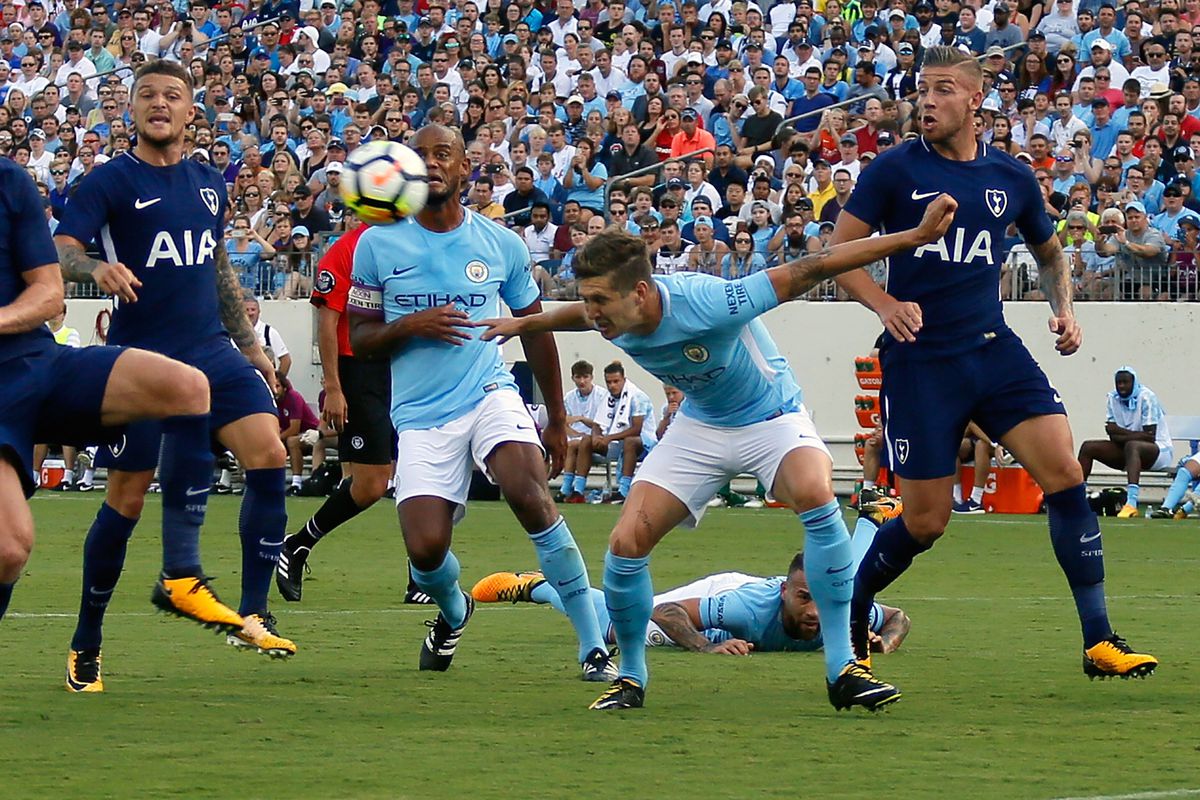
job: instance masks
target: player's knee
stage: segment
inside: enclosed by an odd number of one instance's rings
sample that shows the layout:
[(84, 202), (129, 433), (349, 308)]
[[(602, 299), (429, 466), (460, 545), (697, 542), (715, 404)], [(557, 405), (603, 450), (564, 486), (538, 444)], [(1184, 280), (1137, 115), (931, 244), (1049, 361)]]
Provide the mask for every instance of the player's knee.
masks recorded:
[(148, 486), (144, 481), (128, 477), (113, 478), (110, 472), (110, 477), (107, 488), (105, 502), (114, 510), (127, 519), (140, 519), (145, 503), (145, 496)]
[(640, 558), (649, 555), (651, 548), (637, 536), (636, 530), (629, 526), (618, 524), (610, 534), (609, 549), (613, 555), (626, 558)]
[(200, 415), (210, 413), (210, 388), (206, 376), (199, 370), (190, 366), (180, 364), (175, 367), (165, 383), (168, 388), (167, 402), (172, 406), (171, 412), (175, 415)]
[(386, 493), (390, 471), (380, 471), (363, 469), (357, 471), (350, 485), (351, 497), (360, 508), (365, 508), (377, 502)]
[(913, 538), (920, 543), (929, 546), (942, 536), (949, 522), (950, 514), (949, 508), (943, 509), (930, 509), (917, 512), (911, 512), (906, 508), (903, 515), (905, 527)]
[(32, 520), (25, 520), (10, 523), (4, 535), (0, 537), (0, 583), (12, 583), (18, 579), (28, 560), (32, 550), (34, 535)]
[(254, 448), (246, 453), (238, 454), (239, 461), (244, 469), (277, 469), (285, 466), (288, 459), (288, 453), (281, 440), (275, 438), (273, 442), (260, 448)]

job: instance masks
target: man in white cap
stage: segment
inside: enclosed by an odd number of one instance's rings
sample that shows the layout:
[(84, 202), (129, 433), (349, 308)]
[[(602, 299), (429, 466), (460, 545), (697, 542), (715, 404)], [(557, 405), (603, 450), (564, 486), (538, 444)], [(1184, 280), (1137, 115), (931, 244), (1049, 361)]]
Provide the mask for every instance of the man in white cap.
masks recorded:
[(1090, 46), (1091, 63), (1081, 70), (1072, 91), (1078, 91), (1079, 79), (1085, 76), (1094, 77), (1096, 68), (1105, 68), (1110, 75), (1110, 86), (1121, 86), (1130, 76), (1128, 70), (1117, 60), (1113, 58), (1113, 46), (1106, 40), (1098, 37)]
[(313, 68), (316, 74), (320, 75), (330, 68), (331, 59), (329, 54), (319, 48), (320, 34), (317, 28), (307, 25), (297, 30), (292, 42), (297, 48), (300, 53), (311, 55), (313, 60)]

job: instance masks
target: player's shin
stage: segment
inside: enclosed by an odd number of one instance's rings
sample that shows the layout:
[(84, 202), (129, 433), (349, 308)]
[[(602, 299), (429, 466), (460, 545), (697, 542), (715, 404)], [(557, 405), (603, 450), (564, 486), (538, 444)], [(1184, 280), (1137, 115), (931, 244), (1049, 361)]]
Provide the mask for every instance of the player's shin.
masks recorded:
[(164, 421), (160, 465), (163, 506), (162, 539), (164, 576), (170, 579), (201, 575), (201, 563), (199, 545), (200, 530), (205, 518), (210, 479), (214, 460), (211, 452), (208, 415), (174, 417)]
[(273, 573), (285, 536), (287, 523), (285, 485), (286, 473), (284, 467), (247, 470), (245, 474), (245, 492), (239, 516), (239, 530), (242, 546), (242, 596), (239, 614), (263, 614), (268, 608), (268, 595)]
[(610, 550), (605, 557), (604, 586), (606, 607), (621, 655), (620, 677), (632, 679), (644, 687), (648, 679), (646, 660), (646, 628), (653, 610), (653, 593), (648, 557), (629, 558), (615, 555)]
[(1051, 541), (1056, 557), (1072, 591), (1082, 627), (1085, 648), (1089, 648), (1112, 635), (1105, 602), (1103, 549), (1098, 519), (1088, 504), (1084, 484), (1045, 496)]
[(862, 559), (855, 576), (853, 600), (851, 606), (851, 636), (856, 658), (865, 659), (869, 657), (868, 629), (870, 617), (870, 611), (876, 595), (907, 570), (916, 556), (929, 549), (929, 545), (923, 544), (914, 539), (905, 524), (902, 515), (883, 523)]
[(1182, 503), (1192, 481), (1192, 476), (1186, 467), (1180, 467), (1177, 472), (1163, 502), (1162, 507), (1169, 510), (1173, 510)]
[(560, 516), (555, 523), (545, 530), (529, 535), (537, 553), (541, 570), (548, 584), (552, 585), (561, 600), (564, 612), (570, 619), (579, 639), (579, 658), (581, 662), (596, 648), (603, 648), (603, 640), (590, 597), (590, 587), (586, 566), (564, 518)]
[(841, 508), (835, 499), (825, 504), (799, 514), (805, 533), (804, 553), (806, 578), (821, 621), (823, 645), (828, 681), (835, 681), (847, 663), (853, 660), (854, 656), (850, 642), (850, 606), (854, 579), (853, 558), (850, 536), (842, 517)]
[(352, 479), (348, 479), (341, 482), (335, 490), (325, 501), (301, 531), (296, 536), (300, 538), (297, 543), (310, 548), (324, 536), (365, 510), (356, 503), (351, 493)]
[(418, 588), (433, 598), (442, 616), (452, 629), (462, 626), (466, 618), (467, 608), (465, 597), (459, 584), (460, 564), (453, 552), (448, 549), (442, 563), (432, 570), (420, 570), (414, 566), (410, 567), (411, 575)]
[(103, 618), (124, 566), (127, 546), (137, 521), (123, 516), (106, 503), (101, 506), (84, 542), (82, 592), (78, 621), (70, 648), (77, 651), (97, 649), (101, 646)]

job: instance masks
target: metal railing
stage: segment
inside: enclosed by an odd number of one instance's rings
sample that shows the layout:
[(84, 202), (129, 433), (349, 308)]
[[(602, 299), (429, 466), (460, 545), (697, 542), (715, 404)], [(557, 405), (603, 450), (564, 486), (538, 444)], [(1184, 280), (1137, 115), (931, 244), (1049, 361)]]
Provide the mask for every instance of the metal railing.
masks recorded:
[[(1200, 282), (1197, 275), (1197, 266), (1200, 262), (1200, 252), (1186, 251), (1172, 253), (1162, 264), (1150, 266), (1132, 266), (1123, 263), (1114, 256), (1097, 256), (1088, 251), (1082, 266), (1077, 266), (1069, 247), (1065, 260), (1072, 269), (1072, 282), (1075, 302), (1102, 301), (1131, 302), (1200, 302)], [(1041, 289), (1037, 261), (1025, 245), (1018, 245), (1011, 250), (1001, 270), (1001, 298), (1006, 301), (1036, 301), (1044, 299)]]
[(610, 177), (606, 181), (604, 189), (604, 206), (606, 217), (608, 212), (610, 195), (613, 185), (617, 182), (639, 177), (659, 171), (665, 163), (685, 162), (697, 156), (709, 153), (715, 153), (715, 147), (706, 147), (666, 159), (655, 164), (651, 164), (620, 176)]

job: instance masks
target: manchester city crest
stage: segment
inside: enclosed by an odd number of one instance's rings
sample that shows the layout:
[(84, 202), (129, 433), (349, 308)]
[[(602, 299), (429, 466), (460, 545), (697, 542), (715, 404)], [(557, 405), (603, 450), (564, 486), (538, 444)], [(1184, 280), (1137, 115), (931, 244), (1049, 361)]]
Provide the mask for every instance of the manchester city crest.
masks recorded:
[(708, 349), (703, 345), (696, 343), (690, 343), (684, 345), (682, 352), (685, 358), (691, 362), (699, 364), (707, 361), (710, 356)]
[(477, 260), (473, 260), (468, 263), (465, 268), (466, 277), (471, 281), (475, 283), (482, 283), (487, 280), (490, 273), (489, 267), (481, 261)]

